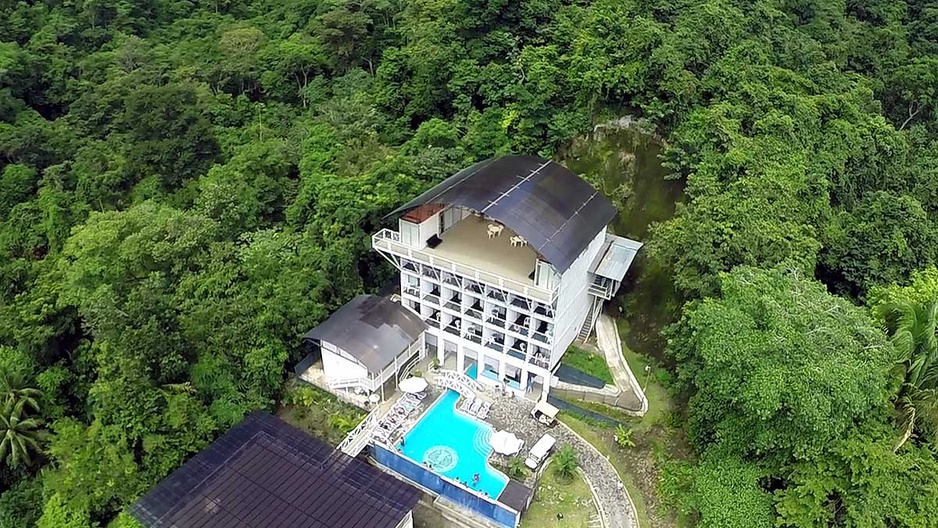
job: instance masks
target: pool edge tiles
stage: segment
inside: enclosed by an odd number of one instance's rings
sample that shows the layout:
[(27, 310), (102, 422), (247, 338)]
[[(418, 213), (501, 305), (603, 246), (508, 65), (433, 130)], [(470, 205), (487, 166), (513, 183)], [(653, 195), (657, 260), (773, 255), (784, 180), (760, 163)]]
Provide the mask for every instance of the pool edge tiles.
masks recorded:
[[(415, 425), (405, 434), (402, 442), (398, 442), (395, 446), (402, 455), (413, 462), (427, 467), (437, 474), (454, 481), (458, 480), (467, 489), (484, 494), (495, 501), (508, 485), (509, 478), (491, 465), (488, 460), (491, 450), (488, 440), (495, 429), (490, 425), (455, 408), (460, 396), (456, 391), (447, 390), (423, 415)], [(474, 474), (479, 476), (478, 482), (473, 482)]]

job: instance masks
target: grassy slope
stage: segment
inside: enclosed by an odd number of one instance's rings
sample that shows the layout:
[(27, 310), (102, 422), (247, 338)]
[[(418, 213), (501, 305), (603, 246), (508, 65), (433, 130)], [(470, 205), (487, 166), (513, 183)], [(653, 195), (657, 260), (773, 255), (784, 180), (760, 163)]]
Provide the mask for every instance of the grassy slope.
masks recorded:
[[(568, 483), (559, 481), (549, 466), (544, 472), (531, 505), (522, 518), (521, 528), (542, 528), (546, 526), (565, 528), (583, 528), (587, 526), (590, 517), (596, 510), (589, 487), (581, 476), (577, 475)], [(556, 518), (558, 513), (563, 513), (563, 519)]]
[(614, 382), (613, 378), (609, 370), (604, 357), (578, 347), (571, 345), (562, 358), (562, 363), (566, 364), (589, 375), (593, 376), (610, 384)]

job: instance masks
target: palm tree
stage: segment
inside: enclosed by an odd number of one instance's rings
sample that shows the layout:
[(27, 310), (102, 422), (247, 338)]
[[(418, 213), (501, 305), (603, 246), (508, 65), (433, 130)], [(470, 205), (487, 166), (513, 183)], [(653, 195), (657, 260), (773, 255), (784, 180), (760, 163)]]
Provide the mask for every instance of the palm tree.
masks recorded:
[(563, 446), (554, 457), (553, 464), (555, 474), (563, 480), (571, 480), (574, 475), (578, 465), (575, 451), (569, 446)]
[(40, 429), (41, 423), (38, 419), (24, 416), (25, 399), (13, 404), (8, 402), (4, 403), (0, 417), (0, 463), (5, 463), (9, 457), (10, 467), (17, 467), (21, 464), (30, 465), (32, 461), (31, 452), (41, 452), (39, 444), (43, 437), (43, 433)]
[(905, 379), (896, 397), (896, 404), (899, 412), (902, 434), (895, 448), (896, 452), (911, 437), (915, 429), (933, 435), (938, 429), (938, 334), (938, 300), (932, 300), (921, 305), (905, 302), (897, 302), (885, 304), (877, 308), (877, 314), (887, 322), (887, 328), (891, 333), (891, 340), (901, 356), (899, 364)]
[(37, 399), (41, 396), (41, 392), (37, 389), (27, 386), (27, 381), (25, 375), (20, 371), (8, 368), (0, 371), (0, 405), (10, 404), (15, 405), (20, 402), (33, 409), (33, 411), (38, 413), (40, 409)]

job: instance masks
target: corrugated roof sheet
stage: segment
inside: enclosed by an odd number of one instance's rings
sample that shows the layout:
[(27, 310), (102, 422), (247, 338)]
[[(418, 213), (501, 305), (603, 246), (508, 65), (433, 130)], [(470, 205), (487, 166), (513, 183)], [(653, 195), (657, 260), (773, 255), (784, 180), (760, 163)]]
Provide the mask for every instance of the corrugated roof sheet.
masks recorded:
[(604, 245), (591, 266), (591, 270), (594, 274), (621, 282), (631, 265), (638, 251), (644, 245), (639, 242), (607, 233)]
[(460, 206), (472, 209), (500, 222), (525, 239), (531, 247), (560, 272), (566, 271), (592, 240), (615, 216), (616, 210), (604, 196), (581, 178), (561, 165), (538, 156), (504, 156), (483, 161), (462, 170), (393, 212), (389, 216), (401, 213), (425, 204), (442, 204)]
[(418, 339), (421, 333), (429, 327), (414, 313), (387, 298), (370, 295), (360, 295), (345, 304), (325, 321), (305, 335), (305, 339), (315, 339), (332, 343), (357, 359), (372, 373), (380, 372), (391, 363), (393, 359)]
[(130, 514), (147, 528), (393, 528), (415, 507), (420, 495), (418, 490), (294, 428), (265, 412), (253, 413), (170, 475), (129, 508)]

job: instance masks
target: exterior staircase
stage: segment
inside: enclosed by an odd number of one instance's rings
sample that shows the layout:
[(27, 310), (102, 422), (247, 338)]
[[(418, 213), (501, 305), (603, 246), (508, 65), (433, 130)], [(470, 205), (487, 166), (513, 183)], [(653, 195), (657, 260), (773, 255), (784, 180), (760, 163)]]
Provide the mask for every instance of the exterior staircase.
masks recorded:
[(344, 440), (338, 444), (337, 449), (352, 457), (356, 457), (368, 444), (371, 439), (371, 434), (379, 419), (377, 406), (349, 433)]
[(598, 317), (599, 313), (601, 310), (602, 303), (601, 299), (594, 297), (590, 309), (578, 335), (577, 340), (584, 343), (589, 337), (593, 329), (595, 321)]

